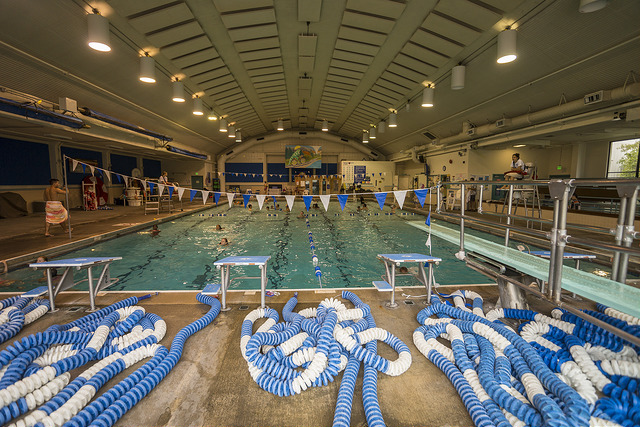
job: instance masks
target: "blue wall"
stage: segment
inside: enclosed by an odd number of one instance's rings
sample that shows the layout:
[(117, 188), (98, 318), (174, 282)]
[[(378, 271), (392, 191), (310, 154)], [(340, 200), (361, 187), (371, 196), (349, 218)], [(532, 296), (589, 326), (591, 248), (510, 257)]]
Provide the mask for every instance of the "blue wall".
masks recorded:
[(263, 182), (263, 163), (225, 163), (225, 178), (227, 183), (238, 182)]
[[(158, 179), (162, 173), (161, 164), (161, 160), (144, 159), (144, 157), (142, 161), (143, 169), (143, 173), (145, 177), (149, 178)], [(130, 171), (126, 174), (130, 176)]]
[(285, 163), (267, 163), (267, 171), (268, 175), (274, 175), (267, 177), (268, 182), (272, 182), (276, 183), (283, 182), (288, 182), (289, 178), (289, 169), (285, 167)]
[(122, 175), (131, 176), (131, 171), (137, 167), (137, 161), (135, 157), (121, 155), (115, 154), (111, 154), (110, 160), (111, 162), (111, 170)]
[(0, 138), (0, 185), (48, 185), (50, 178), (59, 178), (62, 182), (62, 177), (54, 177), (51, 175), (49, 158), (49, 145), (2, 138)]
[[(66, 155), (74, 159), (82, 161), (85, 160), (92, 160), (97, 162), (98, 167), (102, 168), (102, 156), (101, 152), (80, 149), (67, 147), (62, 147), (61, 152), (63, 156)], [(80, 185), (83, 178), (91, 173), (88, 166), (83, 174), (82, 165), (78, 164), (75, 172), (71, 172), (71, 161), (67, 158), (67, 165), (68, 183), (71, 185)], [(64, 181), (60, 178), (61, 183)]]

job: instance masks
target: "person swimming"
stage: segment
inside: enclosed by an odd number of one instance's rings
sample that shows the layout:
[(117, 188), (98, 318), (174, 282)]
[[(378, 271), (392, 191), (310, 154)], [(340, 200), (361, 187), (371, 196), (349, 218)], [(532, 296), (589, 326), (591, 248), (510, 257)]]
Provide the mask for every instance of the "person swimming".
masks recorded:
[(216, 231), (220, 231), (224, 230), (219, 223), (218, 225), (217, 223), (216, 227)]
[(219, 245), (226, 246), (230, 244), (230, 243), (227, 238), (222, 238), (219, 244)]

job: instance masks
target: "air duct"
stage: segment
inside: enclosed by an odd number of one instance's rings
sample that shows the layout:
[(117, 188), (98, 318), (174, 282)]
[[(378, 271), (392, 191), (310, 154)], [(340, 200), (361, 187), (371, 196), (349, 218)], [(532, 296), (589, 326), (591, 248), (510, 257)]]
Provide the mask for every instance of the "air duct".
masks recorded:
[[(483, 137), (502, 132), (533, 125), (556, 119), (573, 115), (582, 111), (588, 109), (583, 98), (552, 107), (512, 118), (509, 123), (504, 126), (498, 128), (495, 123), (491, 123), (472, 128), (468, 128), (467, 122), (463, 123), (463, 132), (449, 137), (441, 138), (439, 142), (445, 146)], [(640, 97), (640, 83), (633, 83), (628, 85), (611, 90), (602, 92), (603, 102), (619, 102), (636, 99)], [(474, 129), (472, 135), (470, 129)]]

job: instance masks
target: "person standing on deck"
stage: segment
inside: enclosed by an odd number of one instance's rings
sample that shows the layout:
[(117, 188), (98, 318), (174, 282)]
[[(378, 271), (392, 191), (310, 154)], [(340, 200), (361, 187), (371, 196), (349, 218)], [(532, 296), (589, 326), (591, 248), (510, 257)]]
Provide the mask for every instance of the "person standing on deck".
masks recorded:
[(50, 180), (50, 185), (44, 192), (44, 200), (46, 203), (45, 212), (46, 210), (45, 223), (45, 237), (53, 236), (49, 233), (50, 225), (53, 224), (60, 224), (65, 233), (69, 231), (68, 224), (66, 224), (68, 217), (68, 213), (60, 201), (57, 200), (57, 194), (65, 194), (67, 193), (66, 189), (59, 189), (59, 180), (54, 178)]

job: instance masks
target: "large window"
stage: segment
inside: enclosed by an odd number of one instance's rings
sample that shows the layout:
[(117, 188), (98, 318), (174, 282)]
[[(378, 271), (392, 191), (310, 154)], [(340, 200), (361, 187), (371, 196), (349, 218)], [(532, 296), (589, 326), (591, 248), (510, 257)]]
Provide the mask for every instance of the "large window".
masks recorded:
[(615, 141), (610, 143), (609, 158), (607, 173), (607, 178), (635, 177), (639, 177), (639, 153), (640, 139), (633, 139), (629, 140)]

